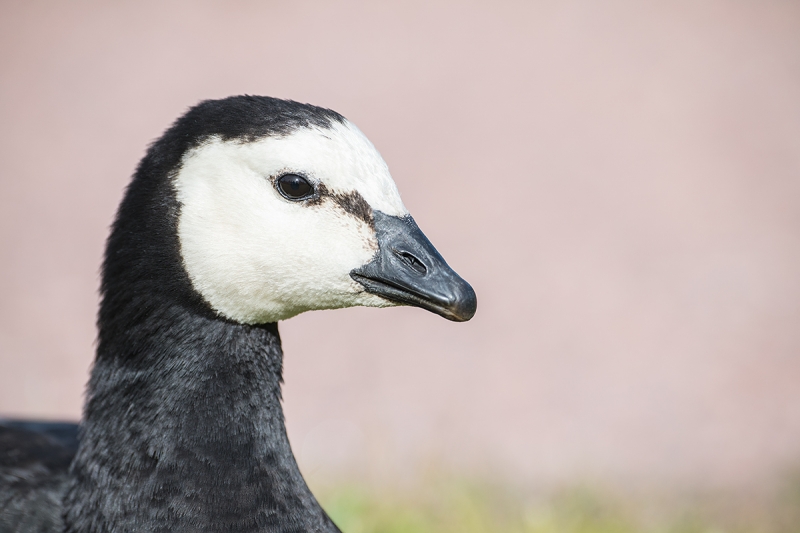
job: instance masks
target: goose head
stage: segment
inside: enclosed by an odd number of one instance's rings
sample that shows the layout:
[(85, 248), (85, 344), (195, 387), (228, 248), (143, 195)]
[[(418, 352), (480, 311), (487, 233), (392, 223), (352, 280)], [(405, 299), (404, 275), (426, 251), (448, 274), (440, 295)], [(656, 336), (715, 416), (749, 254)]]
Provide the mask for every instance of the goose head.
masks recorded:
[[(181, 260), (193, 288), (214, 311), (225, 318), (248, 325), (276, 322), (306, 311), (357, 306), (384, 307), (400, 305), (418, 306), (455, 321), (468, 321), (476, 311), (476, 296), (471, 286), (453, 271), (418, 227), (401, 200), (387, 166), (375, 147), (355, 125), (333, 111), (298, 103), (258, 97), (235, 97), (200, 104), (180, 120), (191, 122), (192, 114), (215, 122), (193, 138), (170, 176), (178, 206), (176, 226)], [(172, 128), (180, 133), (181, 122)]]

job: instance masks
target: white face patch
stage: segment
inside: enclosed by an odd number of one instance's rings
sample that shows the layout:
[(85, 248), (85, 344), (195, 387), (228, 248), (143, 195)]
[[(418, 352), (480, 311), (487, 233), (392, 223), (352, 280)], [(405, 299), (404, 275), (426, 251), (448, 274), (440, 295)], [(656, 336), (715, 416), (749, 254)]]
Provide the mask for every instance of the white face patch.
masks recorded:
[(284, 137), (266, 137), (254, 142), (210, 140), (185, 154), (174, 184), (181, 207), (178, 228), (182, 259), (193, 286), (213, 309), (229, 319), (248, 324), (275, 322), (309, 310), (339, 308), (360, 305), (381, 307), (395, 304), (378, 296), (366, 293), (361, 285), (350, 278), (350, 271), (371, 261), (378, 249), (374, 229), (365, 221), (346, 211), (331, 198), (322, 197), (320, 202), (291, 201), (283, 197), (273, 186), (274, 179), (286, 173), (300, 174), (317, 188), (321, 183), (330, 195), (357, 193), (374, 209), (390, 215), (403, 216), (408, 214), (384, 161), (369, 140), (350, 122), (345, 124), (335, 123), (331, 129), (304, 128)]

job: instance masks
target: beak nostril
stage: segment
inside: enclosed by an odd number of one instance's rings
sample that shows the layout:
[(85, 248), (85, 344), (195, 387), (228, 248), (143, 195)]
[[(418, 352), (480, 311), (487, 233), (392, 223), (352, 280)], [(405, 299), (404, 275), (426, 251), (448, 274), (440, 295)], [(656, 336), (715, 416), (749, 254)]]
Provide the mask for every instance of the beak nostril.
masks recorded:
[(420, 230), (410, 216), (396, 217), (373, 210), (379, 250), (371, 261), (351, 271), (350, 277), (364, 287), (365, 291), (379, 296), (391, 302), (423, 308), (452, 321), (461, 322), (470, 320), (475, 313), (477, 305), (475, 293), (471, 286), (448, 266), (446, 262)]
[(395, 250), (395, 254), (408, 266), (413, 270), (421, 274), (427, 273), (427, 269), (425, 265), (416, 257), (412, 254), (408, 252), (404, 251), (399, 251)]

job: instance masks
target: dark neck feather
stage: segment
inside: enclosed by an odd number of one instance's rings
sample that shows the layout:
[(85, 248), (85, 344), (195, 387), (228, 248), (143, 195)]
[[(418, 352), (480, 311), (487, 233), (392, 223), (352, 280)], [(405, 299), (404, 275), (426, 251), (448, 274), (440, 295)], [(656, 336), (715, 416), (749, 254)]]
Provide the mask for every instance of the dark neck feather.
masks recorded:
[(282, 354), (276, 325), (245, 326), (197, 316), (173, 306), (154, 314), (140, 325), (141, 346), (127, 345), (127, 354), (99, 357), (92, 372), (81, 446), (72, 468), (73, 480), (66, 502), (67, 531), (338, 531), (310, 493), (298, 469), (285, 432), (280, 395)]
[(179, 208), (166, 176), (176, 163), (162, 156), (164, 138), (149, 150), (126, 194), (109, 238), (104, 265), (97, 354), (88, 389), (80, 448), (71, 468), (71, 483), (65, 498), (66, 531), (75, 533), (144, 531), (183, 532), (213, 531), (338, 532), (307, 488), (292, 454), (286, 434), (281, 406), (282, 354), (277, 324), (250, 326), (233, 323), (217, 316), (193, 291), (181, 263), (175, 228)]

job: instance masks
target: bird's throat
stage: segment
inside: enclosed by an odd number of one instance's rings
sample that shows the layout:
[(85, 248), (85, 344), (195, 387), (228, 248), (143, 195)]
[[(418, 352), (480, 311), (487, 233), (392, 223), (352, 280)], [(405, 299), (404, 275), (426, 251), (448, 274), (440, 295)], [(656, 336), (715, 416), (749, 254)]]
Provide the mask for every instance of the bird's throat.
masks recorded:
[(105, 337), (101, 328), (98, 353), (89, 386), (80, 448), (72, 467), (72, 482), (65, 500), (67, 531), (81, 532), (96, 531), (338, 531), (307, 488), (291, 452), (284, 425), (280, 394), (282, 355), (277, 325), (247, 326), (196, 314), (181, 306), (157, 306), (122, 335), (119, 329)]

